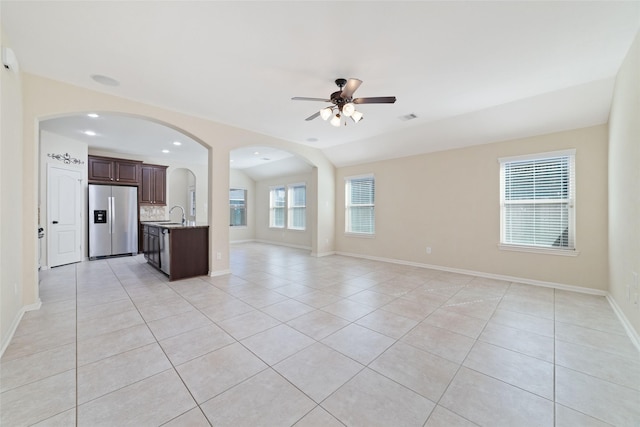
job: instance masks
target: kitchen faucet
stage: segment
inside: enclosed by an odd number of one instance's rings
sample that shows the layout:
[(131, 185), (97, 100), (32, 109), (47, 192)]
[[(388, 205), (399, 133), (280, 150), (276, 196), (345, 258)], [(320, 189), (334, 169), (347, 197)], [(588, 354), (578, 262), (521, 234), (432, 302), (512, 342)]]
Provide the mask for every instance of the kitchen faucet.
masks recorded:
[(184, 208), (178, 205), (174, 205), (170, 210), (169, 213), (170, 215), (175, 208), (180, 208), (182, 212), (182, 215), (181, 224), (184, 226), (186, 222), (185, 212)]

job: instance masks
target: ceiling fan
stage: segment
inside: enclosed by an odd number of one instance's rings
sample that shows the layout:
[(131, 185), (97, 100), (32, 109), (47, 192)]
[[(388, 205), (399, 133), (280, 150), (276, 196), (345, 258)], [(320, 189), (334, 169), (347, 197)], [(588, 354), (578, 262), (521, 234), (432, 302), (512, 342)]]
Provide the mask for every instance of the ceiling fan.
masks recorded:
[(334, 105), (324, 108), (305, 119), (307, 121), (311, 121), (320, 115), (325, 121), (332, 117), (330, 123), (334, 126), (338, 127), (341, 123), (341, 117), (351, 117), (352, 120), (357, 123), (363, 118), (363, 114), (355, 109), (355, 104), (393, 104), (396, 100), (396, 96), (375, 97), (357, 98), (353, 98), (354, 93), (362, 83), (362, 80), (351, 78), (349, 79), (339, 78), (334, 81), (339, 88), (339, 90), (331, 94), (329, 98), (293, 97), (292, 100), (314, 101), (329, 102)]

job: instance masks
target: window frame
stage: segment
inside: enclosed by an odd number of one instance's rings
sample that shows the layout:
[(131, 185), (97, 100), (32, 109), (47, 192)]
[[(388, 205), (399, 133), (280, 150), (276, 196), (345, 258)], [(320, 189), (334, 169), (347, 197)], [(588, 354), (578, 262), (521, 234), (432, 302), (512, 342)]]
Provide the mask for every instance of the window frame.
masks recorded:
[(243, 195), (244, 197), (243, 201), (244, 217), (244, 224), (237, 225), (232, 223), (234, 222), (231, 219), (231, 211), (230, 214), (230, 227), (238, 228), (247, 227), (248, 221), (247, 198), (248, 194), (248, 190), (243, 188), (230, 188), (229, 191), (230, 210), (235, 207), (231, 202), (231, 191), (243, 191)]
[[(504, 250), (550, 254), (568, 256), (576, 256), (580, 253), (577, 249), (576, 230), (576, 149), (564, 150), (498, 158), (500, 170), (500, 232), (499, 249)], [(507, 242), (507, 206), (518, 205), (516, 204), (529, 205), (543, 204), (550, 205), (567, 205), (567, 247), (538, 245), (532, 244)], [(521, 199), (510, 201), (506, 200), (506, 187), (505, 166), (510, 163), (531, 162), (548, 160), (566, 158), (568, 163), (568, 186), (566, 198), (558, 199), (559, 198), (543, 199), (534, 197), (530, 199)]]
[[(287, 213), (285, 221), (287, 225), (287, 229), (298, 231), (306, 231), (306, 212), (307, 189), (306, 183), (300, 182), (301, 183), (288, 184), (286, 191), (287, 191), (286, 198), (286, 211)], [(294, 199), (294, 193), (292, 190), (295, 188), (304, 188), (304, 197), (305, 201), (304, 205), (299, 206), (294, 204), (292, 200)], [(304, 223), (303, 227), (298, 227), (292, 224), (295, 217), (292, 212), (295, 209), (301, 209), (301, 207), (304, 211), (303, 219)]]
[[(376, 233), (375, 208), (375, 193), (376, 195), (375, 186), (375, 176), (372, 172), (368, 174), (365, 174), (345, 177), (345, 224), (344, 233), (348, 236), (374, 238)], [(373, 190), (372, 199), (373, 203), (361, 204), (353, 204), (351, 198), (351, 186), (353, 181), (358, 180), (366, 179), (368, 178), (372, 179), (373, 184), (372, 186)], [(352, 214), (352, 207), (372, 207), (372, 228), (370, 232), (357, 231), (353, 231)]]
[[(269, 187), (269, 228), (278, 229), (286, 229), (286, 201), (287, 197), (286, 192), (286, 185), (275, 185)], [(282, 190), (283, 194), (282, 202), (282, 206), (274, 206), (274, 196), (276, 191)], [(274, 214), (276, 209), (282, 209), (282, 225), (276, 224), (275, 222), (276, 218)]]

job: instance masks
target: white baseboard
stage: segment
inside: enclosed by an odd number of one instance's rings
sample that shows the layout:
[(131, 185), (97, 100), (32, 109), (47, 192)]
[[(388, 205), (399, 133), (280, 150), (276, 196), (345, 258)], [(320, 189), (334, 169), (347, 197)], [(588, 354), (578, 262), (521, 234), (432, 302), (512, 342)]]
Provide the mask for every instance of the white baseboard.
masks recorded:
[(607, 291), (577, 286), (518, 277), (483, 272), (463, 269), (454, 268), (443, 266), (419, 263), (401, 260), (363, 255), (343, 252), (337, 252), (336, 254), (340, 255), (391, 263), (431, 269), (493, 279), (527, 284), (569, 291), (589, 294), (601, 296), (607, 296)]
[(246, 239), (244, 240), (235, 240), (228, 242), (231, 244), (236, 244), (251, 243), (256, 241), (253, 239)]
[(318, 257), (318, 258), (327, 256), (336, 255), (336, 252), (334, 251), (331, 251), (327, 252), (321, 252), (323, 253), (312, 252), (310, 255), (314, 257)]
[(273, 245), (282, 246), (298, 249), (308, 250), (311, 251), (312, 247), (306, 246), (290, 244), (282, 242), (265, 240), (259, 239), (255, 239), (254, 242), (259, 243), (269, 244)]
[(622, 324), (627, 334), (636, 347), (640, 352), (640, 336), (636, 330), (633, 327), (611, 294), (608, 292), (606, 297), (609, 303), (613, 309), (616, 315)]
[(231, 270), (227, 269), (226, 270), (214, 271), (210, 271), (208, 275), (210, 276), (208, 277), (215, 277), (222, 276), (226, 275), (231, 274)]
[(23, 307), (19, 310), (12, 323), (8, 333), (2, 341), (2, 344), (0, 348), (0, 358), (2, 356), (9, 345), (24, 315), (27, 311), (31, 311), (40, 309), (42, 304), (41, 300), (38, 298), (37, 302)]
[(562, 290), (606, 297), (614, 312), (621, 322), (627, 334), (634, 345), (640, 350), (640, 337), (608, 291), (557, 283), (510, 276), (475, 271), (411, 262), (400, 260), (342, 252), (336, 252), (337, 255), (347, 256), (397, 264), (406, 265), (437, 270), (457, 273), (481, 277), (514, 282), (557, 289)]

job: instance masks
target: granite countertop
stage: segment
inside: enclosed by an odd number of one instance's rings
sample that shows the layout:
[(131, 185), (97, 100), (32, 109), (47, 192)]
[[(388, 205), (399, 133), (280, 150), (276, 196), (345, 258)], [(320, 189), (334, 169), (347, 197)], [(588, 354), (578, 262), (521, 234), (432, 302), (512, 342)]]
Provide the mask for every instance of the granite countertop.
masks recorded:
[(188, 222), (185, 226), (179, 223), (168, 221), (141, 221), (141, 224), (146, 225), (150, 225), (157, 226), (162, 228), (173, 229), (207, 228), (209, 224), (203, 223), (196, 223), (192, 225)]

